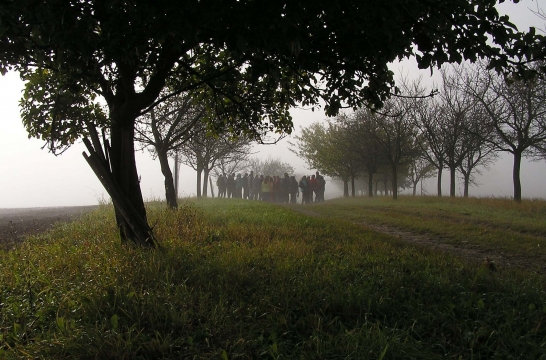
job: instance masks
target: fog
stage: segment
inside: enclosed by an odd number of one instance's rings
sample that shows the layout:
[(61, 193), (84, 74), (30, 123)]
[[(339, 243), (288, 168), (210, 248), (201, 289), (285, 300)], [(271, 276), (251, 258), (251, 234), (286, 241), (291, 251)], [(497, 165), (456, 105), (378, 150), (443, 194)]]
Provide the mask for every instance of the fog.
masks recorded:
[[(85, 147), (79, 141), (61, 155), (55, 156), (43, 149), (44, 141), (36, 139), (29, 139), (20, 119), (18, 104), (24, 84), (14, 72), (0, 77), (0, 108), (2, 109), (0, 127), (0, 208), (11, 208), (92, 205), (109, 199), (106, 192), (82, 156)], [(308, 169), (304, 160), (289, 151), (289, 141), (294, 140), (293, 136), (300, 133), (300, 129), (316, 121), (326, 121), (323, 112), (300, 109), (293, 109), (294, 129), (293, 134), (280, 141), (275, 145), (264, 145), (254, 146), (252, 157), (281, 159), (293, 166), (297, 176), (314, 173), (316, 169)], [(511, 197), (513, 193), (512, 176), (512, 156), (502, 155), (489, 170), (481, 169), (482, 174), (477, 176), (476, 180), (479, 185), (470, 187), (470, 196), (495, 197)], [(143, 195), (148, 200), (164, 199), (164, 189), (163, 180), (158, 161), (153, 160), (147, 151), (137, 152), (137, 163)], [(522, 193), (523, 198), (546, 198), (546, 191), (544, 181), (546, 177), (546, 165), (545, 161), (533, 162), (526, 160), (521, 167)], [(542, 22), (528, 8), (535, 9), (544, 2), (524, 1), (517, 6), (510, 3), (503, 3), (500, 9), (509, 13), (512, 21), (522, 30), (532, 25), (543, 28)], [(196, 192), (196, 172), (188, 167), (182, 166), (181, 171), (179, 196), (184, 197), (194, 196)], [(422, 74), (425, 79), (430, 76), (430, 70), (419, 72), (409, 60), (401, 64), (393, 65), (398, 71), (415, 76)], [(342, 187), (327, 177), (326, 198), (342, 196)], [(418, 193), (436, 195), (436, 178), (430, 178), (419, 186)], [(449, 171), (443, 171), (443, 191), (446, 195), (449, 190)], [(459, 180), (457, 195), (462, 195), (462, 188)]]

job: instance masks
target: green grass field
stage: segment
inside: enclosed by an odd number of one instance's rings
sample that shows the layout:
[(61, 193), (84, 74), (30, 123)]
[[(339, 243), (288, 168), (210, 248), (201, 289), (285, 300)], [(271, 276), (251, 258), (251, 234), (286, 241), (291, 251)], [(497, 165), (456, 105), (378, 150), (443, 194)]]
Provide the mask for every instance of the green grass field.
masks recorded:
[[(418, 232), (436, 234), (455, 244), (465, 241), (480, 247), (494, 247), (523, 256), (542, 256), (546, 238), (545, 201), (525, 201), (520, 204), (494, 199), (449, 199), (401, 197), (396, 203), (389, 199), (341, 199), (295, 208), (242, 200), (216, 199), (183, 202), (177, 211), (167, 210), (161, 203), (148, 204), (149, 221), (162, 245), (160, 250), (144, 250), (120, 245), (112, 208), (105, 206), (74, 223), (57, 225), (52, 231), (28, 239), (22, 247), (0, 254), (0, 359), (11, 359), (441, 359), (546, 359), (546, 306), (545, 279), (532, 268), (527, 271), (504, 269), (494, 271), (462, 257), (418, 247), (358, 225), (361, 219)], [(299, 213), (301, 209), (319, 214), (320, 218)]]

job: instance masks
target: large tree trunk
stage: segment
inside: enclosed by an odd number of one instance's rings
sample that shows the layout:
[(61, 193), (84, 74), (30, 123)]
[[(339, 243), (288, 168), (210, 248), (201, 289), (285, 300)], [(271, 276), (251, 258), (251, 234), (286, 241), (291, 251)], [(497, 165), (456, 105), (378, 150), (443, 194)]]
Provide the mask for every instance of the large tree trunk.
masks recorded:
[(397, 200), (398, 191), (397, 180), (398, 180), (397, 175), (397, 165), (392, 165), (392, 177), (393, 175), (392, 184), (392, 189), (393, 199), (396, 200)]
[(443, 166), (441, 166), (438, 168), (437, 181), (437, 191), (438, 197), (442, 197), (442, 180)]
[(355, 178), (352, 174), (351, 179), (351, 192), (353, 199), (356, 196), (355, 191)]
[(456, 183), (456, 166), (451, 166), (449, 167), (450, 171), (450, 197), (455, 197)]
[(160, 164), (162, 173), (164, 176), (165, 194), (167, 203), (170, 208), (175, 209), (177, 208), (177, 201), (176, 190), (173, 177), (168, 161), (167, 151), (163, 149), (156, 149), (156, 150)]
[[(117, 189), (120, 199), (115, 199), (119, 196), (110, 194), (115, 205), (116, 219), (120, 232), (120, 236), (123, 242), (131, 241), (142, 246), (151, 247), (155, 246), (151, 229), (148, 224), (146, 213), (136, 166), (134, 142), (134, 119), (119, 119), (113, 118), (111, 128), (111, 147), (108, 152), (111, 164), (111, 170), (112, 180)], [(131, 207), (130, 211), (122, 208)], [(125, 206), (119, 204), (126, 204)]]
[(521, 202), (521, 182), (520, 177), (521, 161), (522, 155), (520, 151), (513, 152), (514, 156), (513, 175), (514, 196), (514, 200), (518, 202)]

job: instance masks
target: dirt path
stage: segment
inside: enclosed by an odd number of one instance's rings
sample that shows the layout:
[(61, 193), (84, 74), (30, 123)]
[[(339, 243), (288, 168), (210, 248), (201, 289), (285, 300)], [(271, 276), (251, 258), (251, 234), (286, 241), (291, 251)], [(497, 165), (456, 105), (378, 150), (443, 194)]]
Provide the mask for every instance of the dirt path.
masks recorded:
[(80, 206), (76, 207), (62, 207), (32, 208), (0, 209), (0, 248), (8, 249), (23, 241), (26, 236), (39, 233), (45, 231), (58, 222), (66, 222), (75, 220), (80, 216), (97, 208), (99, 206)]
[[(459, 246), (448, 244), (442, 241), (442, 238), (434, 237), (424, 234), (417, 234), (399, 229), (395, 227), (382, 225), (373, 224), (363, 219), (356, 223), (380, 233), (395, 237), (400, 240), (417, 245), (452, 253), (467, 260), (482, 264), (492, 270), (515, 268), (525, 270), (533, 267), (540, 274), (546, 274), (546, 260), (540, 256), (533, 257), (510, 254), (506, 254), (492, 249), (484, 249), (469, 243), (465, 246)], [(323, 215), (300, 207), (291, 207), (292, 209), (306, 215), (314, 217), (323, 217)]]

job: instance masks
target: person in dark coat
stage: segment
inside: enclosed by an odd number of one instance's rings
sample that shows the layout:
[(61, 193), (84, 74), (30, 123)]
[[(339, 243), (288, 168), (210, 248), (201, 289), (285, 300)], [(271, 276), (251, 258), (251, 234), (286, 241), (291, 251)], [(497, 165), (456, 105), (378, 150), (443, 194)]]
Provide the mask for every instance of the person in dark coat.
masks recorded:
[(289, 203), (290, 179), (287, 173), (284, 173), (284, 177), (280, 180), (280, 185), (279, 189), (280, 195), (279, 193), (280, 198), (279, 202), (285, 203)]
[(232, 175), (229, 175), (226, 183), (227, 189), (227, 197), (230, 198), (234, 197), (236, 184), (235, 179), (235, 174), (230, 174)]
[(321, 175), (320, 175), (319, 171), (316, 171), (316, 179), (318, 184), (317, 191), (317, 197), (316, 201), (319, 202), (320, 202), (324, 201), (325, 185), (325, 180), (323, 176)]
[(216, 182), (218, 189), (218, 197), (226, 197), (226, 178), (222, 175), (220, 175), (217, 180)]
[(256, 200), (262, 200), (261, 197), (261, 187), (263, 179), (263, 175), (259, 176), (256, 175), (254, 179), (253, 186), (253, 199)]
[(295, 176), (291, 176), (290, 179), (289, 191), (290, 197), (290, 203), (297, 203), (297, 198), (299, 195), (299, 187), (298, 182), (295, 178)]

